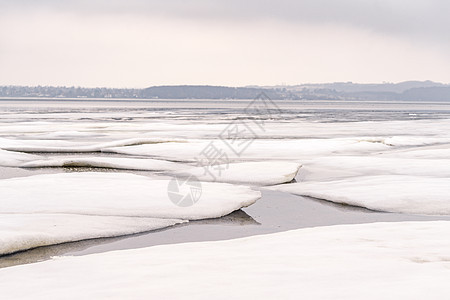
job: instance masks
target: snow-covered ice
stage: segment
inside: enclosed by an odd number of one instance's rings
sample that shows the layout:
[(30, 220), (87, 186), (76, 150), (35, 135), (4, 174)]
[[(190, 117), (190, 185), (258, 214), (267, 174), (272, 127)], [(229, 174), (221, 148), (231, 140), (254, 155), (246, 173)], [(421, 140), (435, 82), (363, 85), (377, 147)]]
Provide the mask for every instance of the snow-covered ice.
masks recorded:
[(173, 141), (181, 143), (184, 140), (177, 139), (155, 138), (132, 138), (99, 143), (97, 142), (75, 142), (63, 140), (20, 140), (0, 138), (0, 148), (11, 151), (28, 152), (34, 153), (32, 152), (68, 153), (75, 152), (75, 153), (82, 152), (98, 152), (105, 148), (114, 147), (118, 147), (134, 145), (148, 144), (172, 142)]
[(40, 158), (39, 156), (23, 153), (18, 152), (8, 151), (0, 149), (0, 166), (9, 167), (15, 167), (20, 165), (28, 161), (35, 160)]
[(166, 227), (189, 220), (221, 217), (241, 208), (253, 204), (260, 196), (260, 192), (252, 190), (248, 187), (221, 183), (201, 182), (201, 195), (197, 203), (189, 207), (179, 207), (172, 202), (168, 194), (168, 180), (155, 180), (144, 176), (122, 173), (66, 173), (63, 174), (40, 175), (0, 180), (0, 255), (41, 246), (86, 239), (117, 236), (147, 231)]
[[(171, 203), (167, 193), (169, 180), (160, 180), (160, 175), (193, 174), (201, 180), (266, 186), (292, 181), (302, 164), (297, 180), (302, 182), (275, 187), (295, 194), (308, 195), (336, 202), (356, 205), (378, 210), (425, 214), (450, 214), (449, 198), (450, 119), (387, 121), (325, 122), (309, 113), (306, 120), (301, 112), (264, 120), (264, 129), (254, 127), (256, 135), (246, 132), (247, 140), (222, 137), (230, 123), (241, 120), (252, 123), (246, 114), (169, 110), (154, 111), (146, 109), (116, 110), (85, 110), (85, 104), (69, 112), (45, 108), (38, 113), (32, 110), (25, 112), (10, 110), (0, 117), (0, 166), (33, 168), (75, 166), (148, 171), (153, 178), (121, 173), (80, 173), (44, 175), (0, 180), (0, 254), (39, 246), (76, 240), (134, 233), (172, 225), (179, 221), (219, 217), (255, 202), (261, 194), (248, 187), (220, 183), (202, 182), (203, 195), (194, 206), (181, 208)], [(84, 290), (103, 296), (127, 296), (131, 293), (149, 292), (160, 296), (164, 287), (170, 286), (169, 293), (177, 293), (176, 284), (182, 297), (198, 296), (193, 289), (204, 291), (208, 298), (226, 297), (266, 298), (282, 293), (283, 298), (300, 298), (294, 293), (301, 285), (304, 299), (322, 292), (328, 298), (351, 298), (352, 292), (367, 291), (355, 298), (399, 298), (410, 291), (412, 296), (423, 296), (419, 283), (442, 291), (440, 273), (430, 269), (444, 266), (445, 262), (439, 261), (439, 245), (448, 233), (442, 224), (400, 226), (396, 224), (348, 229), (313, 229), (306, 231), (229, 242), (173, 246), (80, 258), (81, 264), (72, 266), (72, 258), (63, 260), (68, 275), (58, 271), (57, 262), (7, 269), (10, 273), (25, 270), (16, 281), (16, 287), (21, 283), (36, 283), (25, 279), (44, 274), (42, 286), (52, 293), (58, 293), (61, 284), (75, 289), (83, 273), (100, 278), (91, 278)], [(196, 165), (206, 147), (212, 142), (230, 158), (227, 166), (211, 166), (215, 178)], [(418, 263), (431, 260), (412, 253), (414, 248), (425, 251), (425, 256), (437, 254), (433, 263)], [(19, 296), (22, 290), (13, 286), (0, 289), (9, 293), (0, 297)], [(235, 142), (250, 142), (244, 151), (236, 152)], [(410, 270), (424, 270), (424, 276), (411, 277)], [(32, 297), (42, 297), (46, 290), (36, 290)], [(200, 274), (206, 270), (213, 270), (215, 277)], [(391, 228), (398, 228), (398, 236), (392, 236)], [(46, 152), (45, 157), (26, 153)], [(426, 248), (428, 244), (436, 246), (436, 252)], [(177, 258), (174, 265), (167, 264), (173, 257)], [(46, 269), (34, 272), (31, 267)], [(352, 284), (340, 285), (346, 279)], [(307, 287), (301, 284), (307, 281), (312, 283)], [(391, 251), (378, 256), (381, 250)], [(1, 278), (0, 285), (9, 282)], [(101, 274), (111, 269), (112, 274)], [(357, 119), (366, 120), (357, 113)], [(95, 261), (84, 263), (81, 259)]]
[(156, 159), (142, 158), (100, 157), (79, 157), (70, 156), (47, 159), (36, 159), (24, 163), (18, 162), (16, 166), (27, 168), (58, 167), (93, 167), (132, 170), (161, 171), (166, 171), (165, 174), (180, 175), (190, 174), (203, 181), (212, 181), (228, 183), (232, 183), (262, 185), (271, 185), (289, 182), (293, 180), (301, 166), (299, 163), (282, 161), (255, 162), (233, 163), (199, 167), (195, 167), (185, 164)]
[(20, 167), (30, 168), (51, 167), (87, 167), (110, 168), (115, 169), (136, 170), (159, 171), (177, 171), (189, 168), (189, 166), (177, 163), (162, 160), (143, 158), (142, 159), (136, 158), (110, 157), (75, 157), (71, 156), (69, 157), (61, 157), (49, 159), (39, 159), (20, 164)]
[(196, 204), (189, 207), (180, 207), (172, 203), (168, 195), (168, 186), (169, 180), (156, 180), (143, 176), (124, 173), (66, 173), (61, 174), (37, 175), (33, 176), (0, 180), (0, 197), (2, 204), (0, 213), (56, 213), (113, 216), (127, 216), (182, 219), (189, 220), (221, 217), (243, 207), (253, 204), (261, 195), (259, 191), (255, 191), (248, 187), (221, 183), (201, 182), (202, 193), (200, 198)]
[[(343, 173), (354, 174), (348, 176), (377, 175), (412, 175), (417, 176), (444, 177), (450, 177), (450, 159), (427, 159), (405, 158), (400, 155), (395, 156), (377, 155), (375, 156), (331, 156), (319, 158), (305, 162), (307, 169), (321, 169), (322, 174), (333, 170)], [(315, 176), (321, 174), (313, 174)], [(318, 173), (319, 171), (314, 172)]]
[(301, 166), (301, 164), (293, 162), (277, 161), (268, 161), (266, 162), (252, 162), (234, 163), (200, 167), (190, 169), (183, 171), (184, 173), (194, 175), (200, 180), (233, 183), (242, 183), (254, 185), (274, 185), (289, 182), (293, 180)]
[(252, 160), (270, 159), (277, 160), (298, 159), (302, 159), (333, 154), (361, 154), (379, 151), (387, 150), (391, 147), (381, 143), (369, 141), (358, 138), (338, 138), (334, 139), (301, 139), (295, 140), (291, 139), (275, 140), (255, 140), (242, 152), (235, 150), (240, 150), (231, 144), (231, 141), (218, 140), (196, 141), (198, 140), (191, 141), (151, 144), (147, 144), (132, 146), (105, 148), (101, 151), (124, 154), (150, 156), (164, 159), (184, 161), (195, 161), (196, 158), (201, 157), (201, 153), (208, 148), (211, 143), (215, 143), (214, 146), (222, 151), (231, 160), (254, 159)]
[[(82, 138), (103, 136), (117, 140), (127, 138), (139, 138), (143, 136), (147, 138), (159, 138), (163, 137), (167, 139), (201, 139), (218, 137), (233, 119), (227, 118), (218, 119), (218, 115), (212, 114), (203, 119), (198, 120), (198, 115), (179, 120), (173, 119), (148, 119), (144, 122), (112, 122), (100, 121), (105, 118), (105, 114), (95, 114), (91, 116), (99, 120), (78, 122), (77, 118), (86, 117), (86, 113), (69, 115), (71, 121), (56, 118), (51, 122), (40, 121), (12, 123), (8, 122), (2, 124), (0, 128), (0, 136), (5, 134), (39, 139), (46, 138), (54, 139), (73, 135), (75, 131)], [(368, 137), (373, 136), (378, 138), (387, 139), (394, 137), (404, 137), (403, 141), (396, 138), (387, 142), (399, 145), (411, 144), (411, 138), (415, 136), (428, 138), (427, 144), (431, 143), (433, 138), (439, 138), (437, 142), (442, 143), (444, 139), (449, 140), (450, 120), (446, 119), (438, 120), (404, 120), (344, 122), (314, 122), (298, 119), (292, 119), (288, 121), (267, 120), (264, 124), (264, 130), (257, 131), (258, 138), (267, 139), (277, 139), (282, 138), (301, 139), (314, 137), (323, 138), (350, 137)], [(116, 114), (117, 118), (125, 119), (130, 117), (130, 111)], [(413, 144), (417, 145), (425, 144), (416, 138)], [(35, 115), (24, 115), (23, 118), (35, 118)], [(55, 118), (55, 114), (51, 114), (47, 117)], [(112, 112), (108, 112), (108, 116), (115, 114)], [(145, 112), (152, 117), (152, 112)], [(237, 117), (246, 118), (245, 114)], [(144, 117), (147, 115), (140, 115), (136, 117)], [(55, 123), (57, 127), (57, 131), (55, 134)], [(161, 114), (161, 118), (167, 117)], [(45, 118), (45, 113), (41, 117)]]
[(309, 182), (303, 182), (286, 185), (280, 185), (273, 188), (275, 189), (303, 196), (307, 196), (326, 200), (338, 203), (341, 203), (363, 207), (374, 210), (415, 214), (446, 215), (450, 215), (450, 178), (441, 178), (417, 176), (399, 175), (379, 175), (377, 176), (361, 176), (338, 180), (317, 182), (313, 181)]
[(423, 136), (417, 135), (415, 136), (395, 136), (383, 139), (383, 143), (394, 146), (420, 146), (440, 144), (450, 143), (450, 138), (447, 136)]
[(445, 145), (441, 145), (437, 147), (427, 148), (421, 147), (409, 149), (398, 151), (394, 151), (385, 155), (393, 157), (408, 158), (434, 159), (450, 159), (450, 143)]
[(138, 233), (163, 228), (184, 222), (183, 220), (147, 218), (104, 216), (65, 214), (0, 214), (0, 255), (7, 254), (30, 249), (37, 247), (96, 238), (113, 237)]
[(0, 289), (5, 299), (77, 299), (84, 298), (107, 299), (147, 299), (151, 298), (184, 299), (374, 299), (438, 299), (447, 300), (450, 293), (450, 261), (448, 251), (450, 247), (450, 222), (406, 222), (402, 223), (379, 223), (360, 225), (349, 225), (303, 229), (274, 234), (227, 241), (168, 245), (132, 250), (110, 252), (78, 257), (63, 257), (44, 262), (0, 269)]

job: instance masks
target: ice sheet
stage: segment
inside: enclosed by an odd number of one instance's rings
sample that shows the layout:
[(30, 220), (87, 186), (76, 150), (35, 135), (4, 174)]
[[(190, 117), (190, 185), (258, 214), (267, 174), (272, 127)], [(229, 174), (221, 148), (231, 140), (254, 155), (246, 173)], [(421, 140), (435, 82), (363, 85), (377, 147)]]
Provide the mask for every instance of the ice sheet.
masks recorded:
[(162, 143), (175, 141), (180, 143), (184, 141), (179, 139), (155, 138), (132, 138), (99, 143), (95, 142), (68, 141), (62, 140), (21, 140), (0, 138), (0, 148), (7, 150), (32, 153), (35, 152), (51, 152), (58, 153), (99, 152), (104, 148), (146, 144)]
[[(88, 115), (75, 113), (59, 120), (55, 119), (51, 122), (44, 122), (40, 121), (16, 123), (12, 124), (8, 122), (3, 124), (0, 128), (0, 135), (10, 134), (10, 135), (40, 138), (45, 137), (53, 139), (64, 136), (63, 132), (71, 133), (76, 132), (82, 132), (84, 137), (106, 135), (115, 139), (129, 138), (150, 137), (201, 139), (218, 137), (232, 122), (236, 122), (236, 117), (247, 118), (247, 115), (230, 116), (224, 119), (217, 120), (218, 114), (213, 114), (199, 120), (199, 116), (179, 120), (175, 119), (170, 119), (166, 116), (160, 116), (161, 119), (153, 119), (154, 115), (150, 112), (133, 116), (135, 120), (128, 120), (131, 112), (114, 113), (109, 111), (107, 116), (101, 113), (90, 115), (93, 121), (85, 120)], [(351, 122), (311, 122), (300, 119), (289, 119), (289, 122), (276, 120), (264, 120), (264, 130), (255, 130), (259, 138), (267, 139), (276, 138), (309, 138), (313, 136), (323, 138), (365, 136), (373, 136), (381, 138), (400, 137), (408, 138), (414, 135), (432, 138), (445, 138), (450, 139), (450, 120), (445, 119), (439, 120), (418, 120)], [(107, 122), (102, 120), (113, 116), (122, 122)], [(24, 119), (36, 119), (36, 114), (23, 116)], [(252, 122), (246, 121), (248, 125), (256, 128)], [(57, 124), (58, 133), (55, 134), (55, 124)], [(50, 117), (54, 117), (54, 113)]]
[(293, 180), (301, 166), (301, 164), (293, 162), (273, 161), (267, 162), (254, 162), (234, 163), (200, 167), (186, 170), (181, 172), (188, 174), (191, 174), (195, 176), (200, 180), (205, 181), (212, 181), (232, 183), (242, 183), (254, 185), (274, 185), (289, 182)]
[[(183, 219), (188, 220), (221, 217), (243, 207), (253, 204), (261, 195), (259, 191), (255, 191), (248, 187), (221, 183), (201, 182), (201, 196), (196, 204), (188, 207), (180, 207), (174, 204), (169, 197), (168, 192), (169, 180), (155, 180), (147, 177), (124, 173), (67, 173), (63, 174), (38, 175), (27, 177), (0, 180), (0, 198), (2, 202), (0, 213), (60, 213), (110, 216), (128, 216)], [(179, 193), (184, 195), (185, 191), (180, 187)]]
[(119, 251), (78, 257), (64, 257), (45, 262), (0, 269), (0, 289), (5, 299), (79, 299), (84, 298), (107, 299), (147, 299), (151, 298), (182, 299), (364, 299), (372, 300), (387, 299), (448, 299), (450, 275), (448, 250), (450, 246), (450, 222), (406, 222), (402, 223), (382, 223), (312, 228), (227, 241), (168, 245), (134, 250)]
[(358, 206), (380, 211), (416, 214), (445, 215), (450, 215), (450, 178), (440, 178), (416, 176), (398, 175), (380, 175), (378, 176), (362, 176), (333, 181), (315, 182), (304, 182), (274, 187), (276, 189), (294, 194), (322, 199), (334, 202)]
[(198, 180), (207, 181), (213, 181), (229, 183), (242, 183), (260, 185), (273, 185), (292, 181), (296, 175), (302, 164), (291, 162), (280, 161), (264, 162), (233, 163), (193, 168), (191, 165), (153, 159), (109, 157), (76, 157), (70, 156), (50, 159), (41, 159), (19, 164), (17, 166), (29, 168), (54, 167), (93, 167), (119, 169), (134, 170), (163, 171), (167, 174), (177, 175), (190, 174), (196, 176)]
[(387, 154), (392, 157), (409, 158), (435, 159), (450, 159), (450, 144), (445, 144), (447, 145), (442, 145), (438, 147), (428, 148), (418, 147), (400, 151), (397, 151)]
[(444, 177), (450, 177), (450, 159), (420, 159), (396, 157), (381, 155), (375, 156), (337, 156), (323, 157), (305, 162), (306, 169), (314, 169), (317, 173), (319, 168), (324, 172), (330, 171), (349, 172), (354, 172), (352, 176), (373, 175), (410, 175), (421, 176)]
[(7, 254), (30, 249), (37, 247), (96, 238), (112, 237), (133, 234), (163, 228), (184, 222), (183, 220), (128, 217), (100, 216), (79, 215), (71, 214), (0, 214), (0, 255)]
[(38, 159), (41, 158), (38, 156), (24, 153), (8, 151), (0, 149), (0, 166), (9, 167), (14, 167), (22, 164), (25, 162)]
[(68, 157), (61, 157), (50, 159), (45, 159), (35, 160), (21, 164), (18, 166), (29, 168), (52, 167), (89, 167), (108, 168), (117, 169), (136, 170), (159, 171), (176, 171), (190, 168), (190, 166), (167, 161), (154, 159), (125, 158), (119, 157), (75, 157), (72, 156)]
[(251, 159), (255, 160), (266, 159), (280, 160), (295, 159), (302, 159), (333, 154), (360, 154), (378, 151), (388, 150), (390, 146), (380, 143), (363, 140), (359, 138), (347, 138), (345, 139), (306, 139), (292, 140), (288, 139), (280, 140), (255, 140), (244, 147), (233, 143), (232, 140), (210, 140), (202, 142), (195, 141), (179, 143), (175, 142), (110, 148), (104, 148), (103, 152), (111, 152), (132, 155), (143, 155), (166, 159), (184, 161), (194, 161), (202, 156), (206, 149), (210, 149), (211, 143), (231, 160), (236, 160)]

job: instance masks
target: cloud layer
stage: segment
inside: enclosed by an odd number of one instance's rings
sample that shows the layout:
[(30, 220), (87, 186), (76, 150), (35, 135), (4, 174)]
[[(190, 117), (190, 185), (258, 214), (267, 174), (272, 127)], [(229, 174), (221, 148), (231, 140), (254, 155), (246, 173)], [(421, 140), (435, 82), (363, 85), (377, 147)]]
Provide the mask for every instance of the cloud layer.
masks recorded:
[(416, 1), (305, 0), (301, 1), (285, 0), (273, 1), (241, 0), (215, 1), (199, 0), (145, 1), (141, 0), (41, 1), (19, 0), (15, 1), (0, 1), (0, 62), (3, 66), (0, 72), (0, 84), (66, 84), (122, 86), (145, 86), (155, 84), (180, 84), (184, 83), (225, 84), (231, 85), (297, 83), (307, 81), (396, 81), (412, 79), (429, 79), (449, 82), (450, 42), (446, 31), (450, 26), (448, 15), (450, 3), (442, 0)]

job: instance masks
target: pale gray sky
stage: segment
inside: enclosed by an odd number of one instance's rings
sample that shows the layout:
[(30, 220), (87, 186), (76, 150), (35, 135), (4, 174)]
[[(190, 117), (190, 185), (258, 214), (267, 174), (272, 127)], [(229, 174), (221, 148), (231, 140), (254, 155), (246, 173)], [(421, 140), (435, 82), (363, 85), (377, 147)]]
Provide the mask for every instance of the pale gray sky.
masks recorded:
[(79, 1), (47, 0), (0, 0), (0, 85), (65, 85), (127, 87), (142, 87), (167, 84), (202, 84), (239, 86), (256, 84), (267, 85), (341, 81), (370, 82), (416, 80), (432, 80), (450, 83), (450, 17), (450, 2), (442, 0), (340, 0), (227, 0), (217, 1), (195, 0), (83, 0)]

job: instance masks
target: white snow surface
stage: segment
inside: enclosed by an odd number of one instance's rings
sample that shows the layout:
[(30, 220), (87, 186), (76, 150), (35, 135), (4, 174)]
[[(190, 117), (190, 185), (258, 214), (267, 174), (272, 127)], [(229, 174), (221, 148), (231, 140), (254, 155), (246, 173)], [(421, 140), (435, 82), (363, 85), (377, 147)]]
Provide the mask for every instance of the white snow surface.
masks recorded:
[(297, 159), (302, 159), (333, 154), (361, 154), (391, 149), (389, 145), (360, 138), (337, 138), (335, 139), (301, 139), (295, 140), (291, 139), (273, 140), (254, 140), (240, 146), (229, 141), (220, 139), (203, 141), (176, 142), (117, 147), (105, 148), (101, 151), (132, 155), (137, 155), (150, 156), (158, 158), (183, 161), (194, 161), (202, 158), (202, 153), (206, 152), (211, 148), (211, 144), (232, 161), (247, 159), (259, 160), (264, 159), (278, 160)]
[(248, 187), (221, 183), (201, 182), (202, 193), (198, 201), (194, 205), (187, 207), (179, 207), (172, 202), (168, 195), (168, 188), (169, 180), (156, 180), (143, 176), (124, 173), (67, 173), (61, 174), (37, 175), (33, 176), (0, 180), (0, 197), (2, 204), (0, 213), (51, 213), (139, 217), (169, 218), (190, 220), (220, 217), (246, 206), (253, 204), (261, 195), (259, 191), (255, 191)]
[(427, 148), (423, 148), (423, 147), (404, 150), (402, 151), (397, 151), (387, 154), (392, 157), (410, 158), (433, 159), (450, 159), (450, 144), (442, 145), (437, 147)]
[(183, 173), (194, 175), (200, 180), (205, 181), (212, 181), (232, 183), (242, 183), (254, 185), (274, 185), (289, 182), (293, 180), (301, 166), (301, 164), (293, 162), (273, 161), (268, 161), (266, 162), (252, 162), (234, 163), (200, 167), (199, 167), (183, 171)]
[(183, 220), (127, 217), (105, 216), (80, 215), (69, 214), (0, 214), (0, 255), (8, 254), (38, 247), (83, 240), (97, 238), (113, 237), (138, 233), (163, 228), (184, 222)]
[(450, 178), (441, 178), (403, 175), (380, 175), (376, 176), (365, 176), (351, 177), (346, 179), (331, 181), (313, 182), (303, 182), (286, 185), (280, 185), (272, 188), (279, 190), (303, 196), (307, 196), (327, 200), (337, 203), (341, 203), (363, 207), (374, 210), (415, 214), (444, 215), (450, 215)]
[(179, 142), (184, 141), (179, 139), (155, 138), (131, 138), (99, 143), (97, 142), (75, 142), (63, 140), (23, 140), (0, 138), (0, 148), (11, 151), (28, 152), (56, 152), (60, 153), (81, 152), (98, 152), (105, 148), (135, 145), (159, 143), (166, 143), (174, 141)]
[(337, 156), (321, 157), (304, 163), (310, 168), (316, 168), (339, 171), (340, 172), (353, 172), (354, 176), (369, 175), (411, 175), (418, 176), (441, 177), (445, 178), (450, 176), (450, 159), (431, 159), (409, 158), (404, 158), (400, 155), (394, 156), (377, 155), (375, 156)]
[[(199, 121), (198, 116), (186, 118), (190, 121), (169, 119), (149, 120), (145, 122), (112, 122), (98, 121), (105, 118), (105, 114), (88, 114), (96, 121), (70, 122), (65, 121), (68, 119), (77, 120), (81, 113), (65, 114), (60, 120), (55, 119), (50, 122), (45, 121), (21, 122), (16, 123), (4, 122), (0, 128), (0, 134), (5, 134), (40, 139), (47, 137), (51, 139), (65, 137), (63, 133), (67, 132), (66, 136), (70, 136), (74, 132), (79, 132), (84, 137), (90, 137), (107, 136), (115, 139), (132, 138), (163, 138), (172, 139), (185, 138), (189, 139), (210, 138), (216, 138), (230, 125), (231, 119), (217, 119), (217, 115)], [(438, 136), (440, 144), (445, 139), (449, 140), (450, 119), (440, 120), (419, 120), (348, 122), (312, 122), (305, 120), (293, 120), (289, 122), (273, 120), (267, 120), (264, 124), (264, 130), (255, 130), (259, 138), (269, 139), (274, 138), (308, 138), (312, 136), (324, 138), (337, 137), (372, 136), (375, 131), (377, 136), (382, 138), (401, 137), (409, 138), (413, 135), (427, 137), (431, 143), (433, 138)], [(115, 117), (124, 118), (130, 117), (130, 112), (121, 112)], [(41, 114), (41, 118), (57, 118), (57, 114)], [(397, 140), (388, 141), (399, 145), (405, 142), (411, 145), (411, 141)], [(22, 119), (36, 118), (36, 114), (31, 115), (25, 114)], [(145, 112), (149, 116), (153, 116), (153, 112)], [(111, 117), (113, 112), (109, 112), (107, 117)], [(80, 117), (86, 117), (87, 113), (83, 113)], [(252, 122), (246, 122), (253, 128)], [(58, 132), (54, 132), (56, 123)], [(146, 115), (138, 114), (141, 118)], [(423, 144), (419, 139), (418, 143)], [(0, 149), (2, 144), (0, 139)], [(12, 115), (16, 118), (17, 114)]]
[(345, 225), (304, 229), (227, 241), (167, 245), (133, 250), (119, 251), (76, 257), (63, 257), (44, 262), (0, 269), (0, 289), (5, 299), (160, 299), (319, 299), (324, 300), (347, 299), (375, 299), (447, 300), (450, 293), (450, 261), (448, 253), (450, 246), (450, 232), (450, 222), (431, 222), (378, 223), (359, 225)]
[[(172, 202), (168, 194), (169, 180), (155, 180), (144, 176), (122, 173), (65, 173), (61, 174), (40, 175), (0, 180), (0, 255), (7, 254), (36, 247), (95, 238), (110, 237), (138, 233), (166, 227), (189, 220), (221, 217), (243, 207), (253, 204), (260, 196), (260, 192), (252, 190), (248, 187), (221, 183), (201, 182), (201, 196), (197, 203), (188, 207), (179, 207)], [(180, 187), (180, 193), (186, 193)]]
[(184, 174), (194, 175), (198, 179), (204, 181), (212, 181), (228, 183), (250, 184), (257, 185), (271, 185), (289, 182), (293, 180), (302, 164), (293, 162), (279, 161), (252, 162), (223, 164), (217, 165), (198, 167), (192, 167), (191, 165), (171, 162), (163, 160), (144, 158), (99, 157), (76, 157), (70, 156), (50, 159), (39, 159), (19, 164), (20, 167), (32, 168), (51, 167), (93, 167), (132, 170), (163, 171), (167, 174), (179, 175)]
[(15, 167), (24, 163), (25, 162), (38, 159), (41, 157), (25, 153), (15, 152), (0, 149), (0, 166), (9, 167)]

